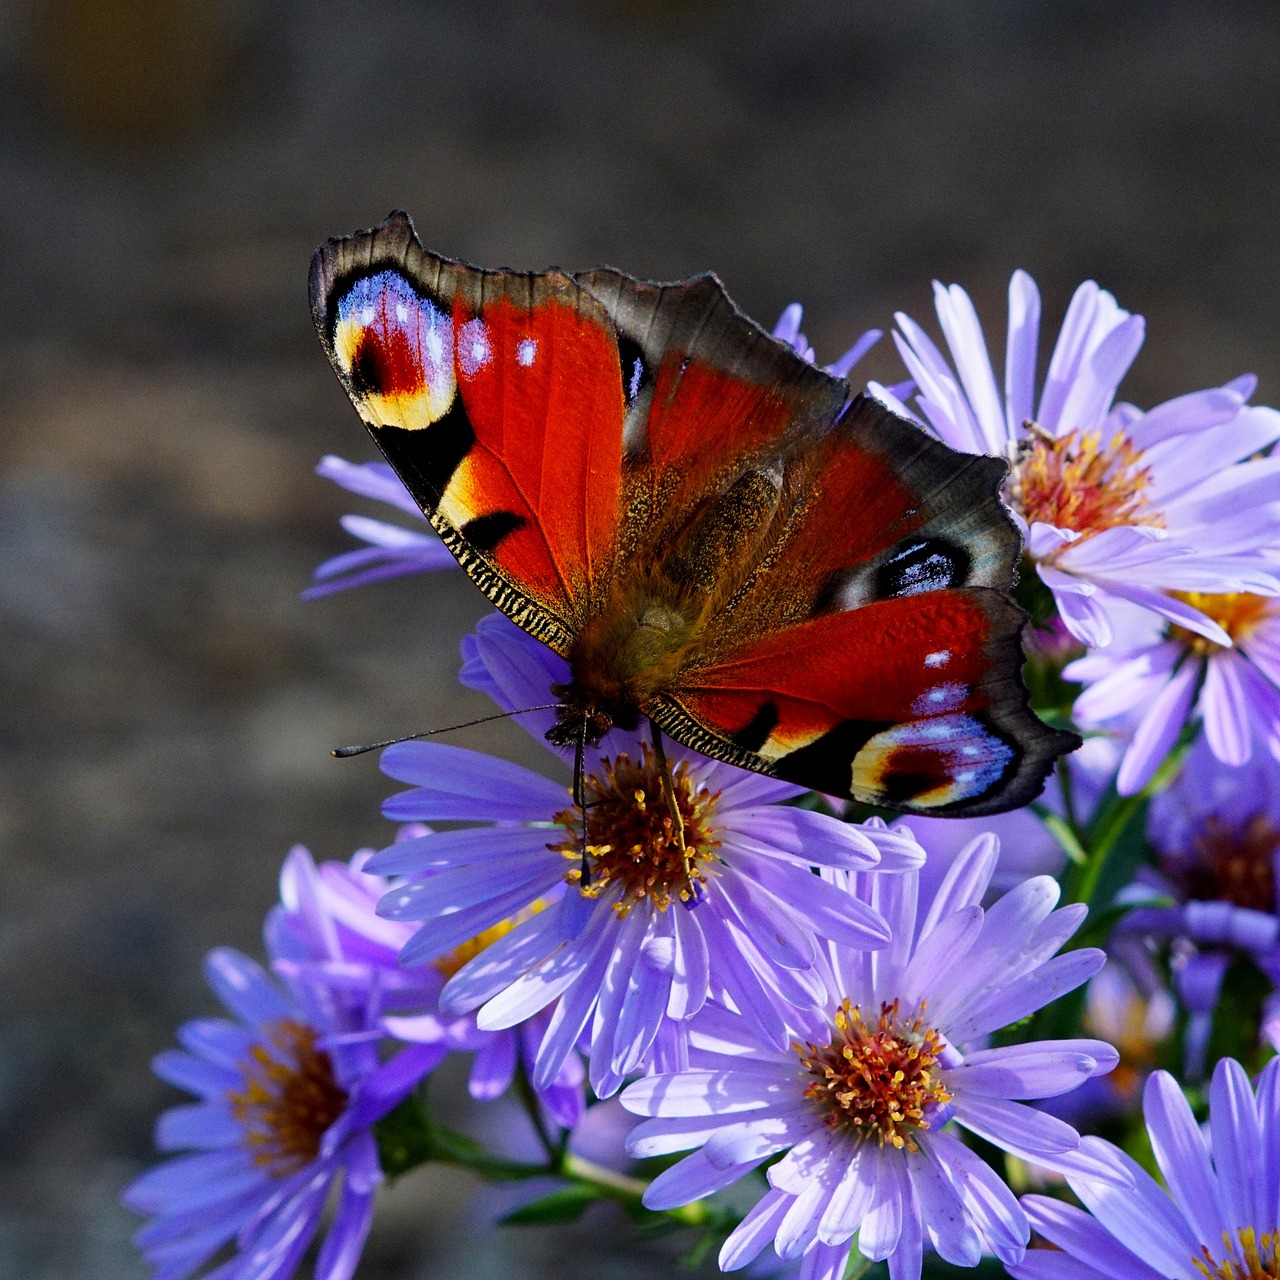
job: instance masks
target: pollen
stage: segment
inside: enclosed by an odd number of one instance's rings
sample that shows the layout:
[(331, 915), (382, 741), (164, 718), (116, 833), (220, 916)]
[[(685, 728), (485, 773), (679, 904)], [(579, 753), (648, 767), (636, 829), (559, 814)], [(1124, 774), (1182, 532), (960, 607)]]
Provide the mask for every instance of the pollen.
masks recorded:
[[(1235, 644), (1246, 640), (1259, 624), (1271, 615), (1272, 601), (1265, 597), (1247, 593), (1169, 592), (1175, 597), (1197, 609), (1219, 625)], [(1197, 656), (1208, 656), (1221, 651), (1222, 646), (1207, 638), (1173, 625), (1170, 629), (1170, 637), (1179, 640)]]
[(1150, 473), (1139, 451), (1123, 433), (1117, 433), (1104, 445), (1100, 431), (1070, 432), (1056, 438), (1029, 423), (1029, 435), (1006, 483), (1005, 500), (1030, 523), (1040, 521), (1087, 537), (1109, 528), (1136, 525), (1162, 526), (1161, 515), (1150, 506), (1146, 492), (1150, 484)]
[(1280, 844), (1280, 830), (1263, 812), (1257, 812), (1239, 825), (1230, 825), (1214, 815), (1207, 818), (1194, 836), (1190, 849), (1171, 869), (1187, 899), (1201, 901), (1218, 901), (1270, 913), (1276, 911), (1276, 890), (1273, 861)]
[(317, 1046), (314, 1030), (289, 1018), (272, 1023), (264, 1040), (254, 1045), (248, 1057), (239, 1064), (244, 1087), (227, 1095), (233, 1117), (244, 1128), (244, 1140), (256, 1165), (279, 1178), (298, 1172), (319, 1154), (322, 1136), (342, 1113), (347, 1103), (347, 1094), (336, 1082), (331, 1057)]
[(517, 927), (544, 909), (546, 903), (541, 898), (514, 915), (490, 927), (434, 961), (434, 968), (447, 979), (457, 973), (464, 965)]
[(903, 1015), (897, 1000), (882, 1004), (875, 1024), (865, 1021), (861, 1007), (845, 999), (835, 1014), (832, 1041), (826, 1046), (794, 1044), (804, 1070), (814, 1077), (803, 1095), (821, 1109), (828, 1127), (861, 1140), (871, 1140), (915, 1153), (919, 1150), (917, 1132), (929, 1129), (937, 1110), (952, 1100), (937, 1063), (945, 1043), (939, 1033), (923, 1021), (924, 1004), (912, 1014)]
[[(713, 869), (717, 844), (714, 822), (719, 793), (695, 786), (684, 763), (676, 764), (672, 770), (673, 789), (684, 826), (685, 857), (681, 853), (678, 836), (663, 790), (662, 774), (651, 747), (645, 745), (640, 760), (621, 754), (615, 760), (603, 759), (600, 772), (585, 779), (586, 821), (586, 848), (590, 875), (588, 885), (579, 889), (583, 896), (597, 898), (618, 887), (622, 891), (613, 908), (622, 918), (643, 901), (660, 911), (699, 894)], [(558, 813), (555, 820), (567, 832), (563, 840), (549, 846), (575, 865), (564, 876), (569, 885), (580, 885), (584, 811), (576, 807)]]
[(1274, 1232), (1268, 1232), (1259, 1237), (1251, 1226), (1238, 1229), (1236, 1242), (1224, 1233), (1225, 1254), (1221, 1261), (1215, 1261), (1207, 1248), (1202, 1248), (1202, 1256), (1192, 1258), (1192, 1263), (1205, 1280), (1278, 1280), (1280, 1276), (1280, 1237)]

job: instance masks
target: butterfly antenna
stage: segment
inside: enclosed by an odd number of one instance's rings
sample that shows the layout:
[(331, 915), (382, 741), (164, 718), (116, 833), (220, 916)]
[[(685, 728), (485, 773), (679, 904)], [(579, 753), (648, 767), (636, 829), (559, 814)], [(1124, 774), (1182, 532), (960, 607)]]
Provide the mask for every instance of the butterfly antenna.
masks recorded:
[(673, 832), (682, 861), (686, 887), (688, 895), (685, 905), (691, 909), (701, 901), (702, 893), (694, 878), (685, 836), (685, 826), (678, 804), (671, 772), (664, 748), (662, 731), (656, 722), (650, 717), (650, 724), (656, 761), (659, 767), (664, 798), (672, 818)]
[(401, 743), (449, 732), (535, 711), (563, 709), (559, 703), (512, 710), (483, 717), (467, 722), (420, 732), (389, 740), (369, 744), (348, 746), (333, 749), (330, 754), (336, 758), (348, 758)]

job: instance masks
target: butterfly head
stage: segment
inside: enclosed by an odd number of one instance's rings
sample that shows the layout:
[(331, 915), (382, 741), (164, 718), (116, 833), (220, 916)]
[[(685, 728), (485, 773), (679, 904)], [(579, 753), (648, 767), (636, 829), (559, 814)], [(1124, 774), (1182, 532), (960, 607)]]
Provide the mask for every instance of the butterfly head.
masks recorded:
[(552, 685), (552, 694), (561, 700), (556, 721), (546, 735), (548, 741), (553, 745), (561, 747), (594, 746), (615, 726), (615, 719), (604, 709), (586, 704), (573, 684)]

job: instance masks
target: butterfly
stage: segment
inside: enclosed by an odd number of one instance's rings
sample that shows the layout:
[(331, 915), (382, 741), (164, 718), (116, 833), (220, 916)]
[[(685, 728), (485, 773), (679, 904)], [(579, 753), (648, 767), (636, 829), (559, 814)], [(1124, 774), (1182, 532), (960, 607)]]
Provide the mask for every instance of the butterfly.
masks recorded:
[(326, 353), (375, 442), (464, 570), (498, 609), (569, 662), (551, 741), (561, 746), (595, 744), (612, 727), (650, 726), (702, 754), (836, 796), (926, 815), (977, 816), (1024, 805), (1038, 793), (1055, 759), (1080, 741), (1037, 720), (1020, 677), (1022, 611), (1007, 597), (1022, 544), (999, 495), (1007, 465), (995, 458), (959, 454), (797, 355), (740, 313), (713, 274), (670, 285), (644, 283), (612, 269), (534, 273), (478, 269), (423, 250), (406, 213), (394, 212), (379, 226), (320, 246), (309, 278), (313, 316)]

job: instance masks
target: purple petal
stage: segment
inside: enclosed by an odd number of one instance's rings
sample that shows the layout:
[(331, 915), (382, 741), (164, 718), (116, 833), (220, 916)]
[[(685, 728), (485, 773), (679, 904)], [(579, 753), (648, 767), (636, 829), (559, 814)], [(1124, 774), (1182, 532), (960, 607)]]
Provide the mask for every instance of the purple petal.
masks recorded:
[(1224, 1222), (1219, 1210), (1216, 1181), (1211, 1166), (1206, 1141), (1177, 1082), (1166, 1071), (1156, 1071), (1149, 1077), (1144, 1090), (1144, 1112), (1153, 1152), (1170, 1192), (1202, 1241), (1218, 1241), (1225, 1231), (1232, 1235), (1239, 1224)]
[(1061, 1040), (1038, 1042), (980, 1051), (967, 1055), (963, 1063), (948, 1073), (948, 1080), (967, 1094), (974, 1093), (994, 1098), (1021, 1099), (1054, 1097), (1075, 1088), (1085, 1080), (1113, 1069), (1118, 1061), (1118, 1054), (1109, 1044), (1095, 1040)]
[(315, 1269), (315, 1280), (351, 1280), (358, 1264), (373, 1220), (375, 1192), (357, 1192), (347, 1185), (343, 1190), (332, 1224), (320, 1250)]
[(1172, 748), (1187, 719), (1201, 670), (1201, 663), (1189, 659), (1167, 682), (1143, 717), (1120, 766), (1116, 783), (1119, 793), (1126, 796), (1137, 793), (1149, 782)]
[(794, 1080), (734, 1071), (689, 1071), (675, 1075), (647, 1077), (629, 1086), (621, 1097), (622, 1105), (633, 1114), (645, 1116), (697, 1116), (731, 1114), (773, 1108), (800, 1093)]
[(207, 955), (204, 966), (206, 981), (223, 1004), (240, 1019), (251, 1026), (259, 1026), (289, 1018), (294, 1013), (263, 968), (238, 951), (228, 948), (216, 948)]
[(1251, 751), (1251, 737), (1248, 706), (1239, 668), (1247, 668), (1245, 661), (1236, 653), (1226, 651), (1211, 656), (1205, 665), (1205, 677), (1198, 704), (1203, 719), (1206, 738), (1215, 756), (1226, 765), (1239, 766), (1248, 761)]
[(1041, 307), (1039, 292), (1032, 277), (1024, 271), (1016, 270), (1011, 277), (1008, 294), (1008, 320), (1005, 374), (1006, 393), (1005, 399), (1008, 439), (1016, 439), (1024, 423), (1034, 417), (1034, 393)]
[(751, 1262), (774, 1236), (791, 1203), (791, 1198), (786, 1193), (771, 1189), (756, 1203), (726, 1240), (719, 1255), (719, 1265), (722, 1271), (735, 1271)]
[(1037, 1194), (1023, 1197), (1022, 1204), (1032, 1228), (1052, 1244), (1065, 1251), (1071, 1257), (1116, 1280), (1163, 1280), (1162, 1274), (1149, 1266), (1133, 1253), (1094, 1218), (1073, 1206)]
[(710, 1165), (701, 1151), (697, 1151), (663, 1172), (648, 1187), (642, 1196), (645, 1207), (655, 1210), (675, 1208), (705, 1197), (729, 1185), (752, 1166), (740, 1166), (722, 1170)]

